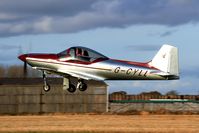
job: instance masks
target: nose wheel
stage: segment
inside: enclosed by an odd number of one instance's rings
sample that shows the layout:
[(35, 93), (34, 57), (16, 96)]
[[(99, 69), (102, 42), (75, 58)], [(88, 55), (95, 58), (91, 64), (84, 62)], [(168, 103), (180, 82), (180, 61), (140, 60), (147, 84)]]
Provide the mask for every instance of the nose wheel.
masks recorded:
[(43, 90), (46, 92), (50, 91), (50, 86), (47, 82), (47, 80), (45, 72), (43, 70), (43, 79), (44, 83)]
[(50, 86), (51, 85), (47, 84), (43, 86), (43, 90), (46, 92), (50, 91)]

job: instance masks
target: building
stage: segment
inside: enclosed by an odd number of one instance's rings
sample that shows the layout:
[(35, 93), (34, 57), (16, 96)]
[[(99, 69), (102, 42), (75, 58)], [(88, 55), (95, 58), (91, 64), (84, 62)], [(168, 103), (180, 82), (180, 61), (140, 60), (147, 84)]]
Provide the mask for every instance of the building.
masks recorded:
[(113, 113), (133, 113), (141, 111), (145, 111), (153, 113), (186, 113), (199, 114), (199, 96), (197, 95), (162, 95), (158, 92), (154, 91), (146, 93), (147, 92), (136, 95), (131, 95), (126, 93), (126, 92), (120, 91), (122, 92), (115, 92), (109, 95), (109, 111)]
[[(70, 93), (62, 89), (62, 79), (58, 78), (49, 78), (48, 81), (51, 86), (51, 90), (48, 92), (43, 92), (43, 79), (39, 78), (4, 78), (0, 80), (0, 114), (17, 114), (30, 113), (34, 114), (45, 113), (65, 112), (76, 113), (102, 112), (108, 111), (108, 95), (107, 86), (104, 82), (92, 81), (87, 81), (88, 88), (85, 92), (81, 92), (78, 90), (74, 93)], [(76, 79), (71, 79), (71, 82), (77, 82)]]

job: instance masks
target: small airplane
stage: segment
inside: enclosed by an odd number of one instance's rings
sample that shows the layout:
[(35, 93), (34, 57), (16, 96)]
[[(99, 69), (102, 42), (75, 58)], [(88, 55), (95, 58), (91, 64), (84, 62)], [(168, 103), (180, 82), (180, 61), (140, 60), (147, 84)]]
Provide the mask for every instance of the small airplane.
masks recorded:
[[(112, 59), (109, 58), (95, 51), (85, 47), (78, 46), (72, 47), (57, 54), (24, 54), (17, 57), (24, 62), (24, 69), (26, 69), (26, 64), (28, 64), (34, 69), (42, 71), (43, 75), (44, 85), (43, 89), (47, 92), (50, 90), (50, 86), (47, 81), (46, 74), (51, 73), (59, 75), (63, 77), (63, 90), (67, 90), (72, 93), (78, 89), (81, 91), (85, 91), (87, 88), (87, 84), (83, 81), (88, 80), (96, 80), (100, 81), (109, 80), (175, 80), (179, 79), (179, 73), (178, 52), (178, 48), (170, 45), (164, 44), (160, 49), (153, 59), (150, 61), (145, 63)], [(70, 83), (70, 77), (74, 77), (79, 80), (76, 85)]]

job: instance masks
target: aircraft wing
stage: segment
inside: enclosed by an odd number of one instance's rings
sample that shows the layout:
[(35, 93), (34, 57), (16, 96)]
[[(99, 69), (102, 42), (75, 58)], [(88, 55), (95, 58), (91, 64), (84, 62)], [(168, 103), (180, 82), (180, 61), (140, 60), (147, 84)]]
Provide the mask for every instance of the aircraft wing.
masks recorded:
[(88, 80), (96, 80), (100, 81), (105, 79), (102, 77), (97, 76), (95, 75), (91, 75), (83, 72), (79, 73), (81, 72), (70, 71), (66, 70), (68, 71), (60, 69), (59, 70), (51, 69), (43, 67), (32, 67), (35, 69), (46, 71), (50, 73), (56, 74), (62, 76), (70, 75), (70, 76), (83, 79)]
[(58, 70), (58, 72), (64, 73), (74, 77), (83, 79), (88, 80), (99, 80), (97, 81), (105, 80), (103, 79), (105, 78), (94, 75), (88, 74), (84, 72), (69, 71), (63, 70)]

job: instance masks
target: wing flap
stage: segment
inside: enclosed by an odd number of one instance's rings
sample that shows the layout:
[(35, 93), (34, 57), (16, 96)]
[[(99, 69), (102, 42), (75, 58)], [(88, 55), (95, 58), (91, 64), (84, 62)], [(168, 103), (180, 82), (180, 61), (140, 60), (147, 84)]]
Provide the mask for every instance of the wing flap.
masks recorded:
[(93, 80), (91, 79), (100, 81), (104, 80), (104, 78), (99, 76), (88, 74), (84, 72), (79, 72), (73, 71), (69, 70), (71, 71), (60, 69), (56, 70), (57, 69), (51, 69), (43, 67), (32, 67), (35, 69), (47, 71), (51, 73), (52, 73), (62, 76), (70, 75), (70, 76), (83, 79), (88, 80)]

